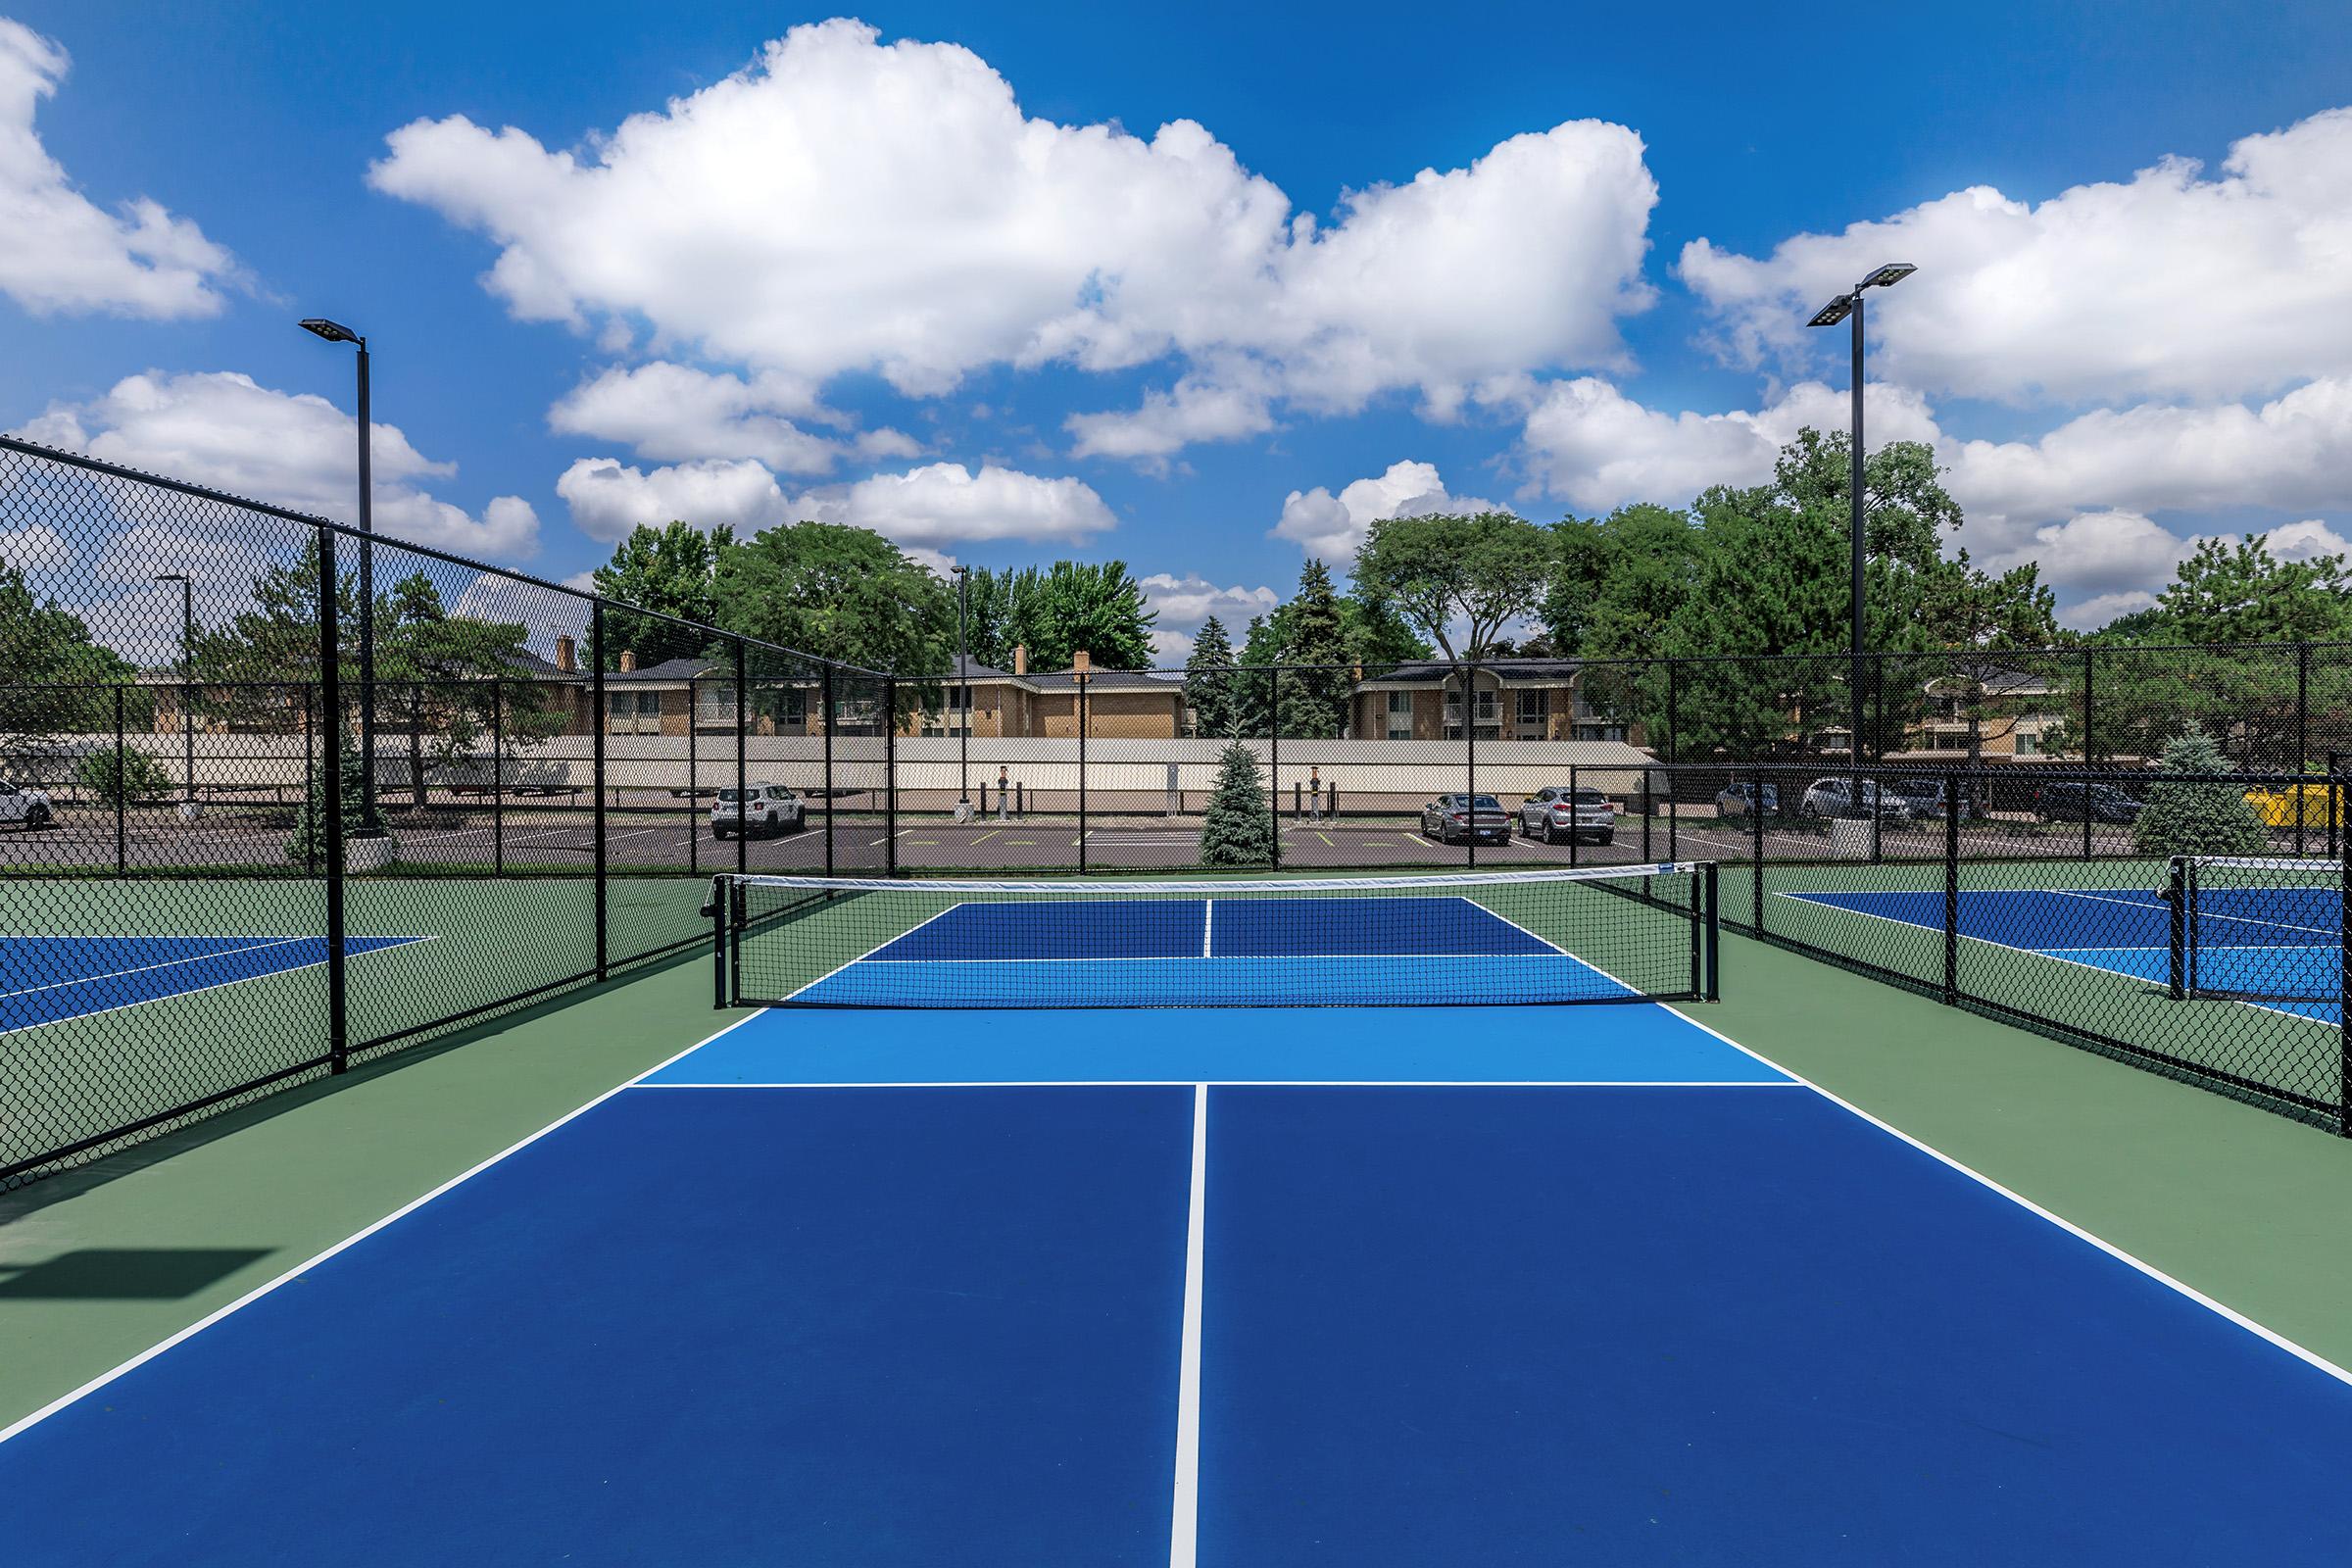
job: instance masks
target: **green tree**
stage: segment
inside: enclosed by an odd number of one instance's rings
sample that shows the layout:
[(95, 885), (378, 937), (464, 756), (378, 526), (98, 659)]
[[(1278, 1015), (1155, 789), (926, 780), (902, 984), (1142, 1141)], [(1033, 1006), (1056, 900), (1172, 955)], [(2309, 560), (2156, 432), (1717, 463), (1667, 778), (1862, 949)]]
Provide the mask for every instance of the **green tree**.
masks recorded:
[(1026, 646), (1031, 669), (1058, 669), (1070, 666), (1078, 650), (1086, 650), (1096, 668), (1146, 669), (1153, 662), (1151, 631), (1156, 617), (1123, 561), (1095, 564), (1062, 560), (1042, 570), (1033, 566), (1006, 570), (973, 569), (967, 593), (966, 625), (972, 657), (996, 667), (1010, 668), (1013, 647)]
[[(327, 865), (326, 790), (329, 786), (328, 769), (317, 769), (296, 814), (294, 829), (285, 846), (285, 856), (290, 864), (323, 874)], [(366, 779), (355, 736), (347, 734), (340, 750), (338, 766), (333, 770), (335, 784), (339, 784), (342, 836), (347, 844), (362, 822)]]
[(807, 520), (762, 530), (748, 541), (720, 540), (717, 550), (713, 591), (725, 627), (823, 658), (909, 676), (937, 678), (953, 667), (956, 644), (956, 608), (953, 590), (922, 564), (872, 530)]
[(1388, 600), (1358, 585), (1340, 601), (1348, 660), (1368, 669), (1384, 669), (1405, 662), (1432, 658), (1435, 650), (1427, 640), (1418, 634)]
[(1235, 742), (1222, 752), (1216, 776), (1204, 811), (1200, 863), (1205, 867), (1252, 867), (1272, 864), (1275, 851), (1275, 829), (1258, 759), (1248, 746)]
[(173, 775), (145, 751), (125, 744), (112, 744), (83, 756), (75, 769), (75, 780), (102, 804), (110, 807), (163, 799), (177, 790)]
[(1360, 591), (1392, 606), (1414, 629), (1434, 642), (1452, 664), (1480, 656), (1511, 621), (1532, 613), (1541, 606), (1554, 556), (1547, 531), (1509, 513), (1490, 512), (1466, 516), (1438, 514), (1374, 521), (1356, 560), (1352, 578)]
[(1194, 714), (1197, 733), (1203, 738), (1229, 739), (1236, 735), (1235, 654), (1223, 623), (1213, 613), (1203, 622), (1186, 662), (1186, 701)]
[(32, 593), (20, 567), (0, 562), (0, 763), (13, 773), (34, 772), (58, 755), (64, 735), (112, 729), (114, 684), (129, 681), (136, 672), (128, 662), (94, 639), (82, 618)]
[[(633, 652), (641, 667), (673, 659), (698, 657), (708, 651), (712, 640), (705, 629), (717, 615), (712, 572), (719, 543), (681, 519), (658, 529), (641, 523), (616, 547), (610, 562), (592, 571), (596, 591), (607, 598), (699, 624), (687, 627), (654, 616), (608, 609), (606, 616), (606, 668), (617, 670), (622, 651)], [(732, 538), (722, 529), (720, 541)]]
[(1280, 662), (1300, 667), (1284, 670), (1278, 685), (1281, 731), (1286, 737), (1338, 738), (1346, 729), (1350, 686), (1347, 630), (1341, 600), (1334, 588), (1328, 568), (1318, 560), (1310, 559), (1304, 564), (1296, 596), (1278, 611), (1274, 620), (1280, 635)]
[[(2044, 715), (2077, 700), (2079, 661), (2056, 663), (2031, 652), (2060, 641), (2052, 592), (2039, 582), (2037, 565), (2030, 562), (1995, 576), (1976, 567), (1964, 548), (1951, 560), (1939, 560), (1920, 574), (1916, 623), (1933, 651), (1916, 659), (1879, 660), (1881, 710), (1888, 730), (1876, 739), (1880, 753), (1900, 742), (1903, 727), (1927, 706), (1957, 712), (1966, 724), (1968, 760), (1972, 767), (1981, 764), (1985, 741), (2011, 738), (2026, 718)], [(2045, 749), (2055, 750), (2069, 743), (2064, 732), (2044, 734)]]
[(523, 647), (527, 629), (521, 624), (449, 614), (434, 581), (420, 570), (399, 580), (376, 599), (377, 731), (405, 737), (412, 807), (425, 807), (430, 772), (470, 757), (491, 730), (493, 701), (504, 709), (498, 717), (502, 746), (511, 755), (542, 743), (562, 728), (562, 714), (539, 701), (540, 686), (516, 679), (514, 658)]
[(2201, 855), (2257, 855), (2269, 848), (2266, 831), (2239, 785), (2230, 780), (2230, 765), (2214, 739), (2192, 730), (2175, 738), (2164, 746), (2159, 764), (2166, 773), (2216, 776), (2213, 782), (2170, 781), (2151, 784), (2146, 788), (2144, 806), (2132, 828), (2135, 850), (2145, 856)]

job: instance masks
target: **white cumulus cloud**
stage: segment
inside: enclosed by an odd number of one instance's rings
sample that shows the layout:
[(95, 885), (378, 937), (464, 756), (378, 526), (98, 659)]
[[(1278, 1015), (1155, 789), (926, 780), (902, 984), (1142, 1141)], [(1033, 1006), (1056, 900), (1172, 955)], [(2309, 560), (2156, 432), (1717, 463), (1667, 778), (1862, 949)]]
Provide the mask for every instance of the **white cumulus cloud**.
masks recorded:
[(1149, 606), (1164, 623), (1196, 627), (1212, 615), (1237, 632), (1253, 616), (1268, 614), (1281, 604), (1281, 596), (1272, 587), (1221, 586), (1196, 573), (1176, 575), (1162, 571), (1137, 579)]
[[(356, 521), (356, 420), (321, 397), (269, 390), (240, 372), (147, 373), (125, 377), (99, 398), (79, 405), (55, 405), (21, 430), (27, 438), (345, 522)], [(458, 552), (513, 559), (530, 556), (537, 546), (535, 509), (517, 496), (496, 497), (476, 516), (426, 492), (419, 481), (455, 477), (456, 465), (425, 458), (396, 426), (377, 422), (371, 427), (375, 531), (380, 535)]]
[(1066, 125), (1026, 116), (1005, 78), (964, 47), (882, 39), (864, 24), (838, 20), (794, 28), (742, 70), (566, 149), (457, 115), (399, 127), (368, 177), (378, 190), (426, 205), (498, 247), (486, 284), (520, 318), (569, 323), (618, 345), (645, 333), (708, 360), (821, 385), (843, 373), (876, 371), (907, 395), (940, 395), (978, 368), (1057, 362), (1101, 371), (1175, 357), (1190, 379), (1129, 416), (1101, 416), (1073, 427), (1084, 450), (1152, 462), (1188, 439), (1226, 438), (1258, 420), (1247, 396), (1259, 381), (1314, 409), (1351, 409), (1386, 389), (1415, 389), (1439, 413), (1492, 377), (1543, 368), (1614, 366), (1624, 359), (1616, 319), (1650, 303), (1641, 272), (1656, 187), (1632, 130), (1588, 120), (1509, 138), (1467, 166), (1343, 193), (1334, 222), (1320, 223), (1194, 121), (1174, 120), (1145, 138), (1112, 123)]
[(205, 236), (197, 225), (145, 197), (130, 199), (112, 215), (85, 197), (44, 146), (33, 125), (40, 101), (54, 94), (70, 66), (62, 46), (14, 21), (0, 17), (0, 291), (37, 315), (98, 312), (159, 319), (213, 316), (224, 306), (220, 286), (239, 280), (234, 257)]
[(1374, 521), (1391, 517), (1437, 514), (1472, 514), (1495, 509), (1490, 501), (1449, 495), (1434, 464), (1401, 460), (1379, 475), (1355, 480), (1334, 494), (1323, 486), (1289, 493), (1272, 535), (1297, 542), (1308, 556), (1344, 565), (1350, 563)]
[(836, 422), (807, 382), (772, 370), (747, 378), (658, 361), (631, 368), (610, 368), (573, 390), (549, 410), (549, 424), (554, 431), (627, 444), (641, 458), (662, 462), (753, 458), (781, 472), (823, 472), (833, 467), (842, 450), (835, 440), (800, 427), (795, 418)]
[(1934, 391), (2003, 400), (2205, 399), (2268, 393), (2314, 376), (2352, 372), (2352, 108), (2328, 110), (2283, 129), (2237, 140), (2215, 177), (2192, 160), (2171, 157), (2121, 181), (2079, 184), (2035, 205), (1979, 185), (1831, 234), (1796, 234), (1759, 260), (1695, 240), (1683, 249), (1678, 273), (1711, 308), (1732, 358), (1750, 365), (1769, 355), (1843, 347), (1843, 334), (1807, 333), (1803, 323), (1814, 308), (1885, 262), (1912, 262), (1922, 270), (1895, 288), (1869, 295), (1874, 351), (1888, 379)]
[(658, 528), (676, 518), (708, 531), (729, 526), (742, 534), (795, 519), (773, 473), (757, 460), (707, 460), (642, 469), (609, 457), (577, 460), (557, 479), (556, 492), (567, 504), (574, 525), (594, 539), (618, 542), (640, 524)]

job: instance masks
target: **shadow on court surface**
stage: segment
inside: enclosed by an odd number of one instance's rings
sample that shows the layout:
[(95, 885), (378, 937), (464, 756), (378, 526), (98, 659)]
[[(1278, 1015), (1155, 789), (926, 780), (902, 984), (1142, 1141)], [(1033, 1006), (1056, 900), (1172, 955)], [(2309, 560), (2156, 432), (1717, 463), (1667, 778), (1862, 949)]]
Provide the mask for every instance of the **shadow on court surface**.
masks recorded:
[(41, 1263), (23, 1263), (0, 1257), (0, 1298), (77, 1300), (166, 1300), (193, 1296), (230, 1274), (271, 1254), (275, 1248), (158, 1248), (154, 1249), (92, 1249), (68, 1251)]

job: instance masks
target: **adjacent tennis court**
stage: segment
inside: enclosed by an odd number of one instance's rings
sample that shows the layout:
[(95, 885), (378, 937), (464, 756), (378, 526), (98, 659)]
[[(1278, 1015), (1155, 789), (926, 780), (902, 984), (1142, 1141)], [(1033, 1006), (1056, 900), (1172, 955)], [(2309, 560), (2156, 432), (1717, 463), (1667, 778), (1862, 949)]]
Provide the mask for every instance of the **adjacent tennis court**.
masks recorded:
[[(328, 947), (324, 936), (249, 935), (64, 936), (15, 934), (0, 936), (0, 1032), (49, 1023), (326, 963)], [(345, 942), (346, 956), (361, 956), (408, 943), (433, 940), (425, 936), (351, 936)]]
[[(724, 893), (735, 975), (802, 990), (576, 1112), (0, 1440), (0, 1530), (18, 1562), (696, 1561), (1420, 1565), (1437, 1562), (1983, 1563), (2034, 1554), (2080, 1564), (2336, 1561), (2325, 1497), (2352, 1450), (2352, 1388), (2340, 1370), (2203, 1299), (1707, 1029), (1703, 1004), (1647, 1001), (1643, 976), (1688, 986), (1692, 943), (1713, 954), (1702, 879), (1654, 867), (1648, 876), (1346, 893), (1283, 883), (915, 887), (760, 881)], [(1614, 976), (1616, 1006), (1395, 1004), (1396, 966), (1426, 962), (1506, 977), (1517, 962)], [(1359, 1005), (1103, 1005), (1135, 965), (1227, 1002), (1230, 976), (1281, 990), (1303, 963), (1368, 993)], [(1051, 1006), (1041, 971), (1088, 1004)]]

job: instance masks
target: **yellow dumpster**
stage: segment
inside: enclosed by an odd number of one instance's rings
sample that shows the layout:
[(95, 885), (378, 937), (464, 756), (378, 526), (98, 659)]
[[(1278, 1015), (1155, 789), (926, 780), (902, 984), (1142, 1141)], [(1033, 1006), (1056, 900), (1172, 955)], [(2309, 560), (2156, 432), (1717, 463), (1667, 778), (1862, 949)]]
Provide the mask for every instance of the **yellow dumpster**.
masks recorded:
[[(2308, 783), (2278, 788), (2257, 788), (2246, 791), (2244, 798), (2266, 827), (2291, 829), (2297, 826), (2325, 829), (2329, 819), (2328, 789), (2325, 784)], [(2335, 820), (2342, 825), (2352, 820), (2344, 815), (2345, 807), (2338, 790)]]

